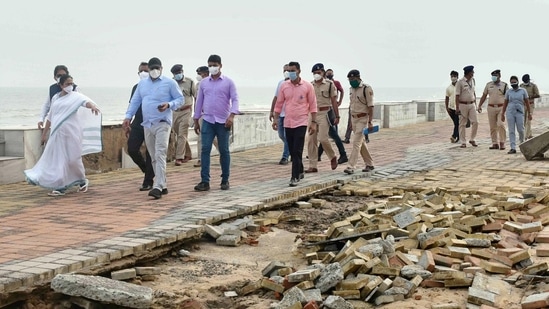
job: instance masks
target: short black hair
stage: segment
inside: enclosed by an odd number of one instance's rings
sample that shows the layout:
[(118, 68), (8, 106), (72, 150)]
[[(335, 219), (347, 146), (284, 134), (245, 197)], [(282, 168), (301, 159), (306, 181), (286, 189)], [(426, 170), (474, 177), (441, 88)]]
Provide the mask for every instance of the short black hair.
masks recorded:
[(57, 65), (54, 69), (54, 77), (56, 76), (58, 71), (63, 70), (67, 73), (65, 74), (69, 74), (68, 68), (64, 65)]
[(72, 78), (72, 76), (68, 74), (65, 74), (61, 76), (59, 80), (59, 85), (63, 85), (65, 81), (69, 78)]
[(519, 80), (517, 76), (514, 75), (510, 77), (510, 80), (514, 80), (513, 79), (517, 81), (518, 83), (518, 79)]
[(288, 64), (288, 66), (295, 66), (299, 71), (300, 69), (300, 65), (299, 63), (294, 61), (290, 61)]
[(139, 67), (142, 66), (148, 66), (148, 62), (142, 61), (139, 65)]
[(219, 55), (213, 54), (211, 55), (210, 55), (207, 61), (208, 62), (212, 62), (221, 64), (221, 57)]
[(453, 70), (450, 72), (450, 76), (459, 76), (459, 73), (457, 71)]

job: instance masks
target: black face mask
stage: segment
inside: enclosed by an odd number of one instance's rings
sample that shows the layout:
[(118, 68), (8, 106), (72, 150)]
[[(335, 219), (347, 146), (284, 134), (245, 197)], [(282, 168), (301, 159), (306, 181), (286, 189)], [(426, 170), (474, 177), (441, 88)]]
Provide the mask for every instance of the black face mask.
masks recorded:
[(333, 79), (333, 75), (326, 75), (326, 78), (332, 80)]
[(518, 83), (512, 83), (511, 85), (513, 89), (518, 89), (519, 86)]

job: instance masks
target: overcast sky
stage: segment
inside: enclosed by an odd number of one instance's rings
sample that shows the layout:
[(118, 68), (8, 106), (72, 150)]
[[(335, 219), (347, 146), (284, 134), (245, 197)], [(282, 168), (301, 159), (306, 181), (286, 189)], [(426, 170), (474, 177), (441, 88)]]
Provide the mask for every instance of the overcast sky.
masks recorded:
[(448, 84), (450, 71), (455, 68), (462, 77), (464, 65), (475, 65), (477, 87), (489, 81), (491, 70), (500, 69), (505, 82), (512, 75), (530, 74), (542, 90), (549, 89), (548, 44), (544, 34), (549, 27), (549, 0), (463, 0), (457, 1), (435, 0), (348, 0), (331, 1), (287, 0), (265, 1), (260, 0), (130, 1), (103, 0), (85, 1), (36, 0), (30, 1), (21, 0), (4, 3), (0, 20), (0, 86), (46, 87), (53, 82), (53, 67), (58, 64), (67, 65), (77, 84), (86, 87), (106, 86), (129, 87), (137, 81), (137, 65), (153, 56), (162, 59), (165, 74), (171, 76), (169, 70), (173, 64), (182, 63), (186, 74), (194, 78), (196, 67), (206, 64), (209, 54), (220, 54), (223, 64), (222, 71), (233, 79), (238, 86), (273, 86), (282, 76), (282, 65), (290, 61), (300, 61), (303, 78), (312, 79), (311, 68), (317, 61), (334, 70), (336, 78), (345, 81), (347, 72), (352, 69), (360, 70), (363, 78), (376, 87), (438, 87)]

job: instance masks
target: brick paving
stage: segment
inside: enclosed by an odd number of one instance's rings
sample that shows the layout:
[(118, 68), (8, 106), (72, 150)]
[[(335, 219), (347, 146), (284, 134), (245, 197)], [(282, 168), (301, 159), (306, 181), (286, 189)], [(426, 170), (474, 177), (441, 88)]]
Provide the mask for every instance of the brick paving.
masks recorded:
[[(56, 274), (76, 271), (92, 265), (116, 260), (128, 255), (136, 255), (157, 247), (187, 239), (203, 231), (203, 225), (250, 213), (286, 202), (291, 202), (320, 190), (363, 177), (379, 185), (389, 186), (402, 184), (404, 176), (408, 184), (431, 184), (482, 191), (493, 189), (497, 186), (511, 186), (516, 190), (542, 184), (549, 184), (548, 160), (526, 161), (521, 154), (508, 155), (507, 151), (487, 150), (490, 145), (488, 122), (485, 112), (479, 116), (478, 147), (459, 148), (459, 144), (449, 143), (452, 125), (450, 120), (423, 123), (390, 129), (383, 129), (371, 136), (369, 146), (375, 160), (376, 172), (373, 176), (359, 172), (349, 177), (343, 173), (345, 165), (332, 172), (325, 154), (318, 173), (307, 174), (295, 189), (288, 186), (291, 166), (278, 166), (282, 145), (258, 148), (232, 154), (231, 189), (225, 192), (219, 189), (221, 171), (215, 156), (212, 160), (211, 192), (196, 192), (192, 189), (200, 180), (200, 169), (192, 166), (195, 160), (178, 167), (169, 162), (167, 171), (169, 193), (157, 201), (138, 191), (143, 175), (138, 169), (126, 169), (100, 174), (88, 175), (90, 186), (88, 193), (70, 193), (62, 197), (49, 197), (44, 189), (24, 183), (0, 185), (0, 293), (10, 292), (25, 287), (50, 281)], [(549, 129), (549, 109), (537, 108), (533, 125), (534, 134), (538, 134)], [(345, 146), (350, 156), (350, 145)]]

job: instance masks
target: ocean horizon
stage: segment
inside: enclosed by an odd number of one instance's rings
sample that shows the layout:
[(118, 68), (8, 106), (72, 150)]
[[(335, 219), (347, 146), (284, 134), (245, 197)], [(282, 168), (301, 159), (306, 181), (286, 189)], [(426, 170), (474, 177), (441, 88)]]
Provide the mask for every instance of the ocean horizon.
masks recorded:
[[(0, 87), (0, 127), (37, 127), (42, 106), (48, 95), (48, 87)], [(131, 87), (81, 87), (80, 91), (98, 104), (102, 112), (103, 124), (122, 123), (130, 99)], [(374, 87), (374, 102), (403, 102), (415, 100), (443, 100), (445, 93), (445, 87), (408, 88), (404, 87)], [(237, 87), (241, 111), (262, 111), (269, 110), (275, 91), (275, 87)], [(344, 98), (342, 106), (348, 107), (348, 99)]]

